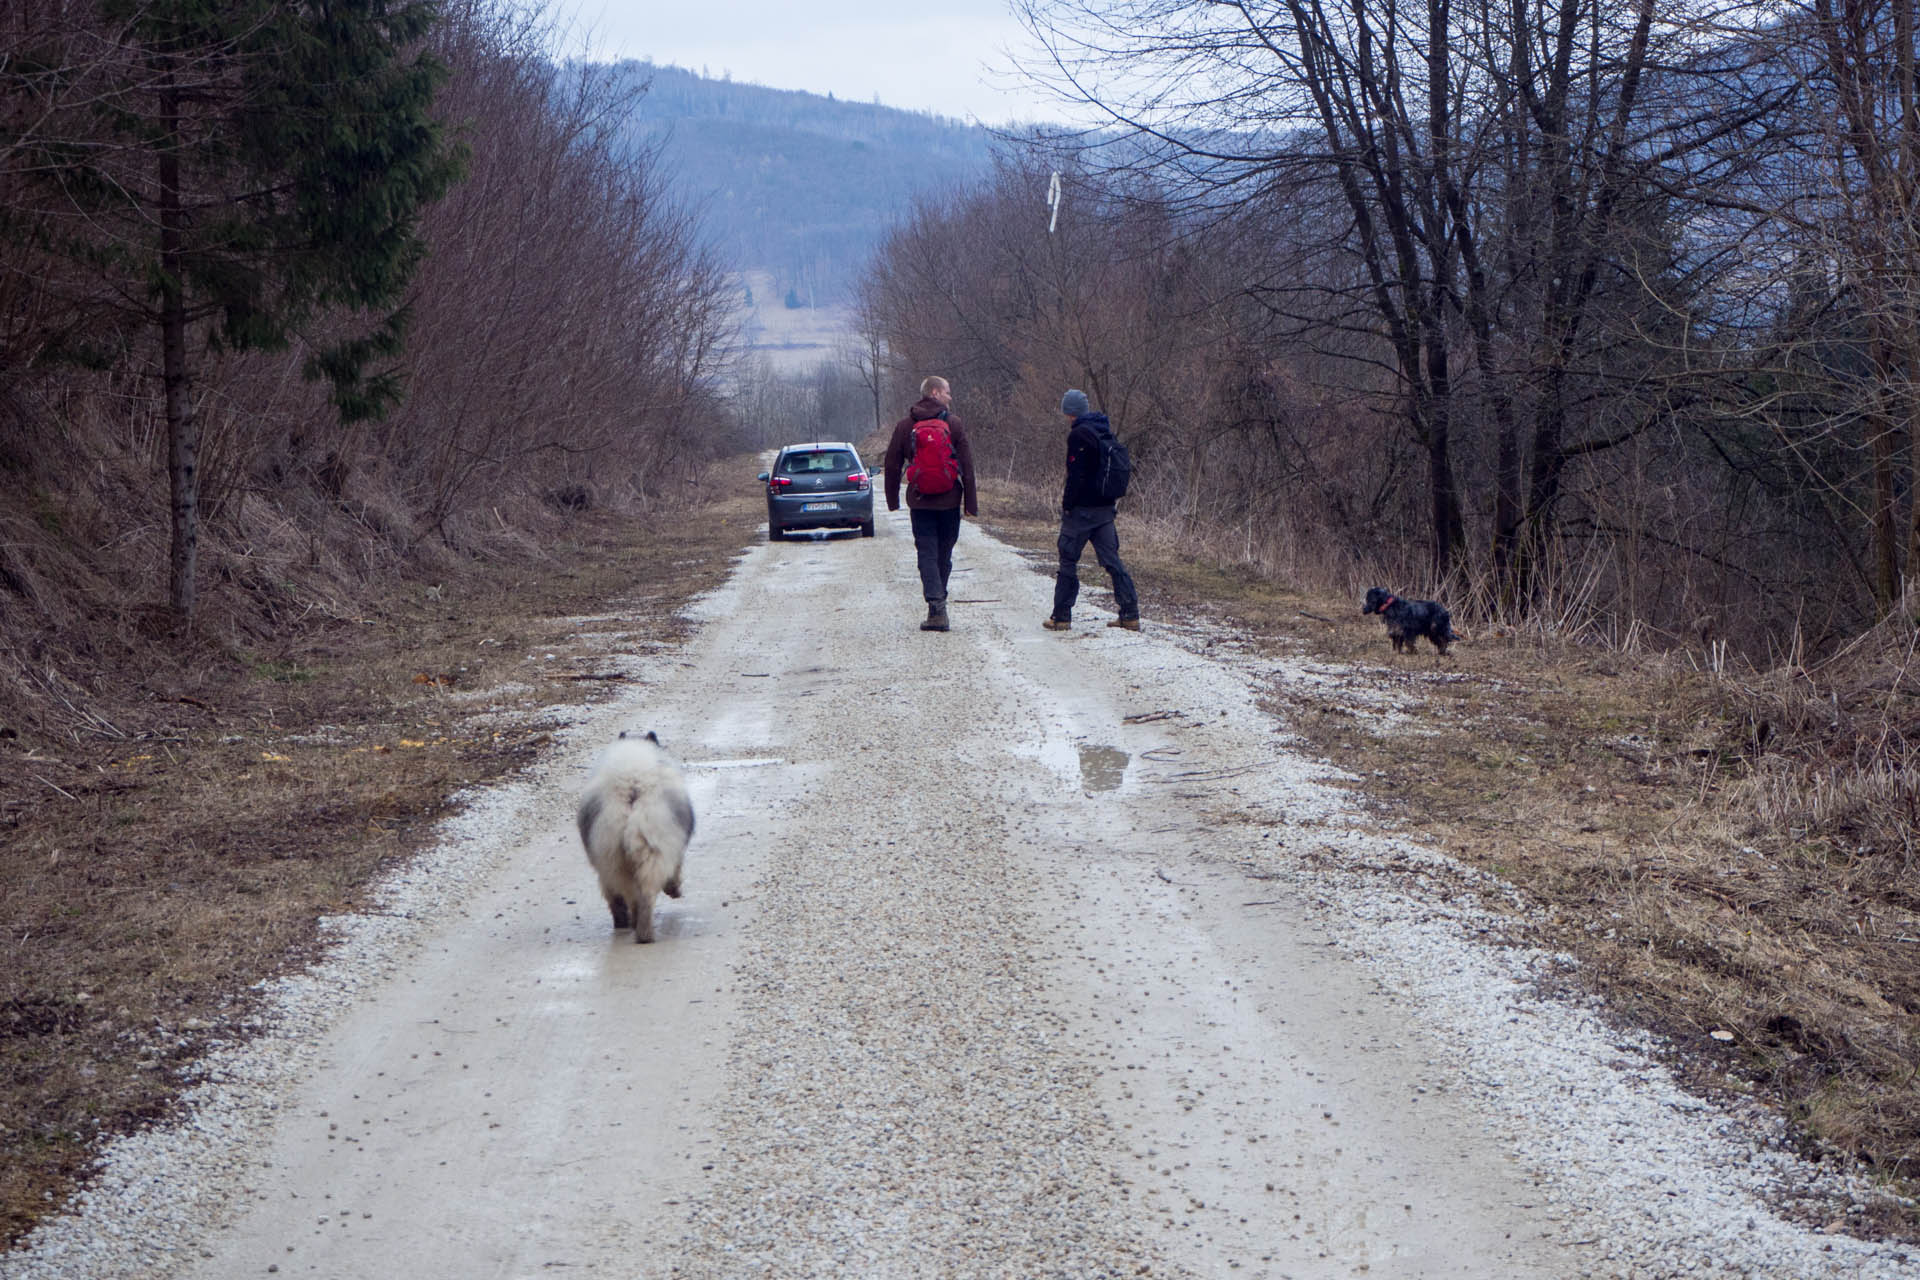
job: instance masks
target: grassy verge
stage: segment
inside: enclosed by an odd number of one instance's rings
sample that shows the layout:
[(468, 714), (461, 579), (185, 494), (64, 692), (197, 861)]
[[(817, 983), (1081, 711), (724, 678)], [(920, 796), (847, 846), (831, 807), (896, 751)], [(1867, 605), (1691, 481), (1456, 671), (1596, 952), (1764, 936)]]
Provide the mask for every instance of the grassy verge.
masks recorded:
[[(1604, 998), (1614, 1017), (1660, 1032), (1681, 1077), (1703, 1093), (1749, 1097), (1781, 1108), (1806, 1156), (1857, 1161), (1899, 1195), (1920, 1196), (1920, 869), (1890, 840), (1851, 845), (1832, 830), (1770, 821), (1753, 781), (1778, 768), (1756, 754), (1754, 699), (1746, 688), (1679, 654), (1633, 654), (1508, 637), (1474, 636), (1441, 661), (1425, 645), (1417, 656), (1394, 656), (1379, 619), (1360, 617), (1359, 601), (1292, 589), (1249, 570), (1193, 557), (1177, 538), (1122, 517), (1122, 550), (1141, 593), (1145, 618), (1207, 620), (1276, 661), (1271, 700), (1312, 749), (1357, 778), (1356, 797), (1381, 823), (1517, 885), (1538, 909), (1516, 923), (1517, 937), (1577, 957), (1576, 980)], [(1044, 494), (1008, 493), (987, 522), (997, 535), (1032, 552), (1044, 573), (1057, 528)], [(1920, 1239), (1920, 1212), (1883, 1203), (1833, 1221), (1827, 1209), (1808, 1206), (1821, 1224), (1864, 1236)], [(1287, 680), (1284, 663), (1311, 663), (1330, 679)], [(1082, 582), (1103, 585), (1104, 575), (1086, 563)]]
[(638, 651), (679, 641), (685, 602), (720, 581), (764, 514), (750, 483), (744, 493), (662, 518), (586, 514), (538, 556), (468, 565), (434, 585), (404, 583), (260, 648), (143, 655), (138, 679), (60, 710), (61, 737), (0, 732), (0, 962), (0, 1244), (11, 1243), (66, 1200), (85, 1173), (95, 1141), (167, 1115), (189, 1065), (209, 1038), (245, 1034), (252, 984), (301, 965), (314, 949), (318, 917), (355, 907), (378, 872), (415, 850), (463, 789), (512, 774), (542, 748), (541, 709), (604, 698), (619, 682), (572, 647), (580, 616), (616, 613), (623, 644)]

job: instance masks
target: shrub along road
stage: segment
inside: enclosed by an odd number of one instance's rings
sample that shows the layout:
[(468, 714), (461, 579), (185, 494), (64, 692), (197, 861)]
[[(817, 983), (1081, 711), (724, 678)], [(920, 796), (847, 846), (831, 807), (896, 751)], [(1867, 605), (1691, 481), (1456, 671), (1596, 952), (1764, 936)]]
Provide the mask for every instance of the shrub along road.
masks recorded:
[[(1269, 707), (1270, 681), (1336, 678), (1211, 650), (1205, 629), (1150, 619), (1140, 635), (1106, 629), (1095, 607), (1065, 636), (1040, 629), (1052, 585), (1014, 550), (968, 527), (957, 558), (951, 634), (924, 634), (905, 517), (883, 518), (880, 536), (753, 546), (722, 589), (699, 602), (688, 642), (656, 655), (618, 657), (621, 617), (580, 618), (572, 647), (550, 659), (634, 676), (628, 696), (568, 714), (542, 762), (447, 823), (445, 842), (388, 884), (376, 910), (335, 922), (331, 957), (278, 991), (266, 1034), (214, 1054), (188, 1121), (125, 1142), (79, 1207), (5, 1262), (7, 1276), (506, 1275), (739, 1275), (1796, 1276), (1908, 1274), (1904, 1252), (1796, 1227), (1769, 1207), (1780, 1190), (1856, 1195), (1786, 1156), (1762, 1115), (1719, 1112), (1677, 1090), (1636, 1039), (1611, 1032), (1587, 1007), (1540, 995), (1558, 960), (1503, 941), (1514, 908), (1502, 883), (1379, 830)], [(571, 826), (571, 807), (595, 750), (621, 728), (652, 729), (685, 760), (698, 819), (681, 901), (663, 903), (651, 947), (612, 931)]]

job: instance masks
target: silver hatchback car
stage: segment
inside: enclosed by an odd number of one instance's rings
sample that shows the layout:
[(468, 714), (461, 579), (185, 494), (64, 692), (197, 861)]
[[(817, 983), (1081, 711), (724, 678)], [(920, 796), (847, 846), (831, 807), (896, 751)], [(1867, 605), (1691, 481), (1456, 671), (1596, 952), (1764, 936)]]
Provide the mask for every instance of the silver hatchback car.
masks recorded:
[(852, 444), (844, 442), (812, 442), (785, 446), (777, 453), (770, 472), (759, 473), (758, 479), (766, 485), (769, 541), (781, 541), (788, 532), (820, 528), (856, 528), (867, 538), (875, 535), (872, 480)]

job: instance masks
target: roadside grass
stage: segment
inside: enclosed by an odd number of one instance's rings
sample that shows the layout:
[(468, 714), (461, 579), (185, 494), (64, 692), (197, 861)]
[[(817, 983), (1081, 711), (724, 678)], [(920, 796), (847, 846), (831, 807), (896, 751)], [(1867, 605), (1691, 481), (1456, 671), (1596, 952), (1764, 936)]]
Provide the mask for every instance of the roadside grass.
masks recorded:
[(362, 905), (373, 878), (417, 849), (466, 789), (512, 774), (544, 746), (543, 710), (603, 699), (621, 680), (578, 654), (570, 641), (582, 629), (619, 630), (616, 647), (641, 652), (681, 641), (689, 627), (678, 615), (692, 597), (720, 582), (764, 515), (754, 486), (732, 466), (694, 509), (640, 518), (608, 510), (583, 514), (541, 552), (457, 566), (435, 583), (388, 583), (322, 622), (253, 649), (204, 644), (190, 652), (142, 654), (142, 668), (59, 713), (61, 734), (23, 735), (0, 716), (0, 961), (0, 1247), (15, 1242), (82, 1185), (96, 1141), (166, 1116), (207, 1043), (247, 1033), (253, 984), (299, 968), (316, 952), (319, 918)]
[[(1801, 1152), (1812, 1159), (1853, 1160), (1897, 1197), (1863, 1208), (1804, 1205), (1809, 1221), (1866, 1237), (1920, 1239), (1920, 1020), (1920, 868), (1911, 852), (1913, 782), (1866, 766), (1825, 789), (1851, 795), (1850, 825), (1813, 821), (1814, 779), (1844, 752), (1831, 738), (1836, 708), (1858, 706), (1860, 739), (1883, 727), (1872, 706), (1913, 707), (1911, 668), (1897, 665), (1901, 632), (1852, 702), (1782, 693), (1756, 674), (1733, 675), (1708, 654), (1629, 652), (1534, 636), (1474, 634), (1441, 660), (1424, 644), (1416, 655), (1394, 655), (1379, 619), (1360, 616), (1360, 601), (1280, 584), (1250, 567), (1207, 558), (1165, 526), (1121, 517), (1121, 543), (1147, 620), (1202, 621), (1274, 660), (1270, 702), (1308, 746), (1351, 776), (1355, 800), (1381, 824), (1516, 885), (1534, 909), (1515, 915), (1512, 940), (1575, 956), (1569, 980), (1604, 998), (1610, 1017), (1659, 1033), (1678, 1077), (1700, 1093), (1779, 1107)], [(1049, 575), (1057, 520), (1044, 491), (998, 492), (987, 524)], [(1082, 559), (1082, 588), (1106, 585), (1090, 554)], [(1321, 679), (1289, 679), (1304, 664)]]

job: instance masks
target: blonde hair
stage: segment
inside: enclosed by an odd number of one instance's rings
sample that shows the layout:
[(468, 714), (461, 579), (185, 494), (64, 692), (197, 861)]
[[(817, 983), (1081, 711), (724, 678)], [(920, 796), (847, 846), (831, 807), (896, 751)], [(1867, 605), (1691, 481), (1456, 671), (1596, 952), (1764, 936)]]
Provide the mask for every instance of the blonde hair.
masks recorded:
[(929, 396), (935, 390), (950, 390), (950, 385), (945, 378), (935, 375), (924, 378), (920, 388), (921, 396)]

